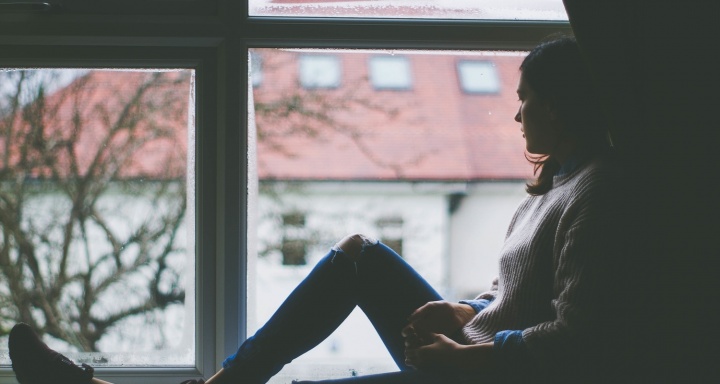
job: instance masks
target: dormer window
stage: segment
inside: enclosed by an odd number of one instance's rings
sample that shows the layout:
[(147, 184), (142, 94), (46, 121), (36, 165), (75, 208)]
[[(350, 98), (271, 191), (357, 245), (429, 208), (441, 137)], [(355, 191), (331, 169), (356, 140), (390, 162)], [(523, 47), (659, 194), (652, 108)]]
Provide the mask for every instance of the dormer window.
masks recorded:
[(477, 61), (463, 60), (458, 63), (458, 74), (462, 90), (466, 93), (471, 94), (496, 94), (500, 92), (500, 81), (494, 63), (490, 61)]
[(341, 83), (341, 72), (340, 61), (338, 57), (333, 55), (304, 55), (300, 57), (300, 82), (303, 88), (308, 89), (317, 89), (338, 88)]
[(370, 58), (369, 64), (370, 82), (376, 90), (410, 90), (412, 87), (412, 77), (409, 60), (405, 57), (389, 56), (376, 56)]

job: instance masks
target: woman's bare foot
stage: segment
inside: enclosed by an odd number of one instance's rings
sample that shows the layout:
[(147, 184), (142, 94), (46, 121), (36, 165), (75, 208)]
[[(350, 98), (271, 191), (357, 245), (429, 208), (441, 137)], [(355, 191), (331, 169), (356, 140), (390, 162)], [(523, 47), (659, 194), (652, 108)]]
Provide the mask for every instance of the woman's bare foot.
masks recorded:
[(206, 381), (205, 380), (205, 384), (238, 384), (237, 381), (233, 381), (228, 372), (223, 369), (220, 369), (219, 371)]

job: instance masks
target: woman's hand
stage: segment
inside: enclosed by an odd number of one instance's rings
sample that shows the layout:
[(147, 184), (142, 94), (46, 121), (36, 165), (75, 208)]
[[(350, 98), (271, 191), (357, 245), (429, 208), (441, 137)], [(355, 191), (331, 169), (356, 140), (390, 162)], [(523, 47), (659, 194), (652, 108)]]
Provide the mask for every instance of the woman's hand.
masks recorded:
[(427, 370), (431, 369), (448, 368), (448, 363), (452, 358), (452, 353), (461, 346), (443, 334), (430, 334), (425, 336), (429, 340), (423, 345), (415, 346), (411, 346), (406, 343), (405, 356), (405, 363), (409, 366), (419, 369), (423, 369)]
[(471, 320), (476, 314), (473, 308), (466, 304), (453, 303), (445, 301), (433, 301), (422, 306), (412, 313), (408, 319), (409, 325), (401, 332), (406, 339), (411, 338), (415, 335), (429, 334), (433, 333), (451, 336)]
[(423, 370), (454, 369), (468, 372), (479, 371), (488, 371), (494, 369), (495, 365), (493, 353), (493, 343), (480, 344), (476, 345), (462, 345), (441, 334), (429, 334), (429, 344), (416, 347), (406, 347), (405, 354), (405, 363), (409, 366)]

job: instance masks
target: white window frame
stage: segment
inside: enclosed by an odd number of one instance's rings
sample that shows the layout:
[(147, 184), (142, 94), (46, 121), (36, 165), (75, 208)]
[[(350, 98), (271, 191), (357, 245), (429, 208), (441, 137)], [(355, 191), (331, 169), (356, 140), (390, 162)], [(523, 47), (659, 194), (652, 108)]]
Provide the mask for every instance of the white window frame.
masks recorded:
[[(39, 13), (31, 12), (0, 13), (0, 67), (123, 67), (138, 68), (186, 67), (196, 69), (196, 170), (197, 344), (197, 366), (193, 368), (98, 368), (95, 376), (120, 384), (139, 383), (177, 384), (184, 379), (197, 376), (209, 377), (245, 338), (247, 238), (247, 140), (248, 48), (306, 48), (461, 50), (495, 49), (512, 50), (529, 49), (546, 36), (556, 32), (570, 33), (569, 22), (432, 20), (248, 17), (247, 3), (235, 0), (213, 0), (129, 1), (120, 13), (99, 9), (88, 0), (71, 0), (73, 6), (61, 11)], [(16, 382), (9, 366), (0, 367), (0, 384)]]

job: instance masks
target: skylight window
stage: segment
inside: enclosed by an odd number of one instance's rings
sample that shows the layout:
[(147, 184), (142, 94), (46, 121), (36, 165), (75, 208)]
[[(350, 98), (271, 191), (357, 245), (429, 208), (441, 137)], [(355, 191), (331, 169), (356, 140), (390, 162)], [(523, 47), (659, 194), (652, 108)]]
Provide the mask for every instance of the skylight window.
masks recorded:
[(257, 87), (261, 86), (263, 81), (262, 58), (261, 54), (254, 52), (250, 52), (250, 79), (253, 87)]
[(300, 57), (300, 81), (302, 86), (307, 89), (328, 88), (339, 88), (341, 80), (341, 71), (339, 58), (331, 55), (304, 55)]
[(500, 92), (500, 81), (494, 64), (489, 61), (460, 61), (458, 64), (458, 74), (462, 90), (467, 93), (472, 94), (495, 94)]
[(409, 60), (405, 57), (385, 56), (376, 56), (371, 58), (369, 63), (370, 77), (370, 81), (375, 89), (408, 90), (412, 87), (412, 77)]

